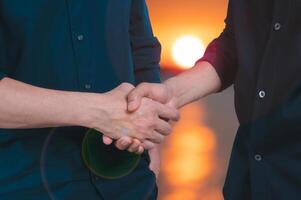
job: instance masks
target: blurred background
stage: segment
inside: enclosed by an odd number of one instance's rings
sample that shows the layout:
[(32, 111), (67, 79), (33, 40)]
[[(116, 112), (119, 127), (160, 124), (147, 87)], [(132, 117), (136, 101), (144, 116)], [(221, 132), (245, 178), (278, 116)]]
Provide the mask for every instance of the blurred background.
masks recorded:
[[(181, 121), (175, 125), (174, 132), (166, 141), (162, 146), (162, 170), (158, 181), (159, 187), (159, 200), (222, 200), (222, 188), (224, 181), (231, 149), (238, 124), (234, 109), (234, 103), (233, 88), (230, 88), (222, 93), (216, 94), (190, 105), (185, 107), (181, 110), (182, 116)], [(203, 55), (205, 48), (211, 40), (218, 36), (224, 27), (224, 21), (226, 14), (228, 0), (147, 0), (151, 19), (155, 35), (159, 38), (163, 48), (162, 57), (162, 78), (165, 79), (193, 66), (194, 62)]]

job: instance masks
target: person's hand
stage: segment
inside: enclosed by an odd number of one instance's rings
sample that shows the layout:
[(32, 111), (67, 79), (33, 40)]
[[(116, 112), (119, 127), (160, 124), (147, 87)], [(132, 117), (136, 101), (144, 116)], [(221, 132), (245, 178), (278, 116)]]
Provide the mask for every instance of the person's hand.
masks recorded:
[[(176, 108), (177, 102), (175, 97), (171, 88), (164, 84), (142, 83), (130, 92), (127, 97), (128, 103), (128, 112), (135, 112), (141, 105), (142, 99), (146, 97), (152, 99), (165, 105), (171, 108)], [(128, 137), (123, 137), (118, 140), (115, 144), (118, 149), (123, 150), (127, 149), (128, 151), (133, 152), (140, 153), (144, 151), (144, 149), (151, 149), (155, 146), (153, 142), (147, 141), (141, 142), (138, 140), (132, 139)], [(111, 144), (112, 140), (108, 137), (104, 137), (103, 140), (105, 144)], [(164, 120), (168, 121), (171, 119), (166, 119)]]
[(104, 94), (103, 101), (99, 102), (96, 101), (91, 108), (92, 115), (89, 125), (90, 128), (94, 128), (110, 138), (114, 139), (118, 139), (122, 137), (127, 137), (134, 138), (140, 141), (145, 141), (155, 143), (161, 143), (166, 135), (170, 134), (171, 130), (171, 126), (165, 121), (163, 119), (177, 120), (179, 116), (178, 110), (164, 105), (158, 102), (156, 102), (148, 98), (142, 98), (140, 107), (134, 112), (127, 112), (127, 95), (135, 88), (131, 85), (125, 83), (109, 92)]
[(128, 105), (128, 110), (129, 112), (133, 112), (136, 110), (140, 107), (142, 98), (146, 97), (166, 105), (172, 108), (176, 108), (177, 106), (177, 101), (174, 95), (172, 88), (165, 84), (149, 83), (142, 83), (139, 85), (129, 93), (127, 97)]

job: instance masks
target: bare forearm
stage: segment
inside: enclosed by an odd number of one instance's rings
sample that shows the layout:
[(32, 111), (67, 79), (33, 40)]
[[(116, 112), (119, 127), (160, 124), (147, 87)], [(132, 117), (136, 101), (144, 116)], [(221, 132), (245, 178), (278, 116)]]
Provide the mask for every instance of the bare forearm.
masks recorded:
[(51, 90), (32, 86), (9, 78), (5, 78), (0, 81), (0, 128), (35, 128), (54, 127), (74, 125), (80, 125), (82, 120), (81, 117), (81, 113), (83, 113), (82, 98), (80, 93)]
[[(118, 139), (122, 136), (126, 136), (143, 140), (147, 139), (153, 142), (158, 143), (162, 141), (163, 135), (167, 135), (170, 131), (170, 125), (163, 120), (157, 118), (166, 118), (172, 120), (178, 119), (178, 112), (177, 110), (145, 98), (139, 112), (129, 113), (127, 110), (127, 104), (126, 100), (128, 93), (135, 88), (130, 84), (124, 83), (109, 92), (100, 94), (96, 93), (87, 93), (60, 91), (41, 88), (30, 85), (9, 78), (5, 78), (0, 81), (0, 128), (12, 129), (25, 128), (39, 128), (69, 126), (81, 126), (98, 130), (110, 138)], [(161, 131), (155, 133), (155, 128)], [(140, 119), (143, 114), (143, 120)]]
[(211, 64), (207, 62), (199, 62), (196, 66), (189, 70), (188, 70), (181, 74), (169, 79), (164, 83), (172, 90), (176, 100), (177, 107), (181, 107), (187, 104), (197, 100), (210, 94), (217, 92), (221, 87), (221, 81), (217, 73)]

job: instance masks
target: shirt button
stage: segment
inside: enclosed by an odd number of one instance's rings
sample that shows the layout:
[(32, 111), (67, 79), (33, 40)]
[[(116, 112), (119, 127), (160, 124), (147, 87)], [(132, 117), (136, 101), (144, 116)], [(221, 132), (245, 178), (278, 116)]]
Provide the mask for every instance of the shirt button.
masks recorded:
[(85, 86), (85, 89), (91, 89), (91, 85), (89, 84), (85, 84), (84, 88)]
[(84, 36), (82, 35), (78, 35), (77, 38), (78, 41), (82, 41), (84, 38)]
[(264, 98), (266, 96), (266, 92), (262, 90), (259, 92), (259, 97), (262, 98)]
[(277, 23), (274, 24), (274, 30), (277, 31), (281, 29), (281, 24), (277, 22)]
[(254, 157), (255, 160), (258, 161), (262, 161), (262, 156), (258, 154), (257, 153)]

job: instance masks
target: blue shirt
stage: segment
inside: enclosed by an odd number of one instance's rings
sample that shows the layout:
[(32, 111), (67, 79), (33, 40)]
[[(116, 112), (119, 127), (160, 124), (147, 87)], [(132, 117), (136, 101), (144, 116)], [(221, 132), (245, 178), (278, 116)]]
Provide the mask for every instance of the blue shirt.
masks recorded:
[[(95, 92), (101, 93), (111, 90), (123, 82), (136, 84), (143, 81), (148, 82), (160, 82), (159, 71), (160, 45), (157, 39), (153, 36), (145, 1), (141, 0), (9, 0), (0, 0), (0, 78), (7, 77), (40, 87), (68, 91)], [(81, 143), (86, 129), (78, 127), (62, 127), (54, 131), (50, 129), (38, 129), (16, 130), (0, 129), (0, 199), (50, 199), (96, 199), (97, 194), (105, 199), (143, 199), (153, 191), (155, 183), (154, 175), (148, 168), (149, 159), (144, 155), (140, 163), (134, 172), (127, 176), (116, 180), (107, 180), (95, 177), (84, 165), (81, 156)]]

